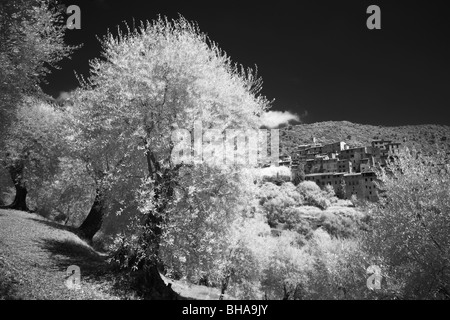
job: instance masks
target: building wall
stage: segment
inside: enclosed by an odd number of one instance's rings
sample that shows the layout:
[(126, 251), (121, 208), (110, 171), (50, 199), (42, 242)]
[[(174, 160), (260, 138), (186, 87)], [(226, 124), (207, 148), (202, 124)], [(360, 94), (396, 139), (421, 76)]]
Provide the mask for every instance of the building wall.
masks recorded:
[(342, 173), (349, 173), (353, 172), (352, 169), (352, 162), (348, 160), (338, 160), (337, 165), (338, 167), (337, 172)]
[(349, 199), (354, 195), (358, 197), (362, 197), (361, 178), (361, 174), (359, 173), (355, 173), (357, 174), (345, 174), (344, 177), (345, 184), (346, 190), (346, 198)]
[(312, 181), (322, 188), (328, 185), (332, 185), (336, 192), (338, 188), (343, 180), (344, 174), (334, 173), (323, 173), (319, 174), (314, 174), (306, 175), (305, 178), (306, 181)]
[(333, 173), (338, 172), (338, 160), (336, 159), (330, 159), (326, 160), (323, 160), (323, 172), (326, 173)]
[(331, 153), (339, 153), (345, 149), (346, 143), (344, 142), (335, 142), (337, 143), (328, 144), (323, 146), (322, 149), (322, 153), (328, 154)]
[(365, 172), (367, 173), (362, 173), (362, 181), (363, 195), (364, 199), (371, 201), (377, 201), (378, 199), (378, 195), (376, 187), (376, 182), (378, 181), (375, 173), (373, 172)]
[(298, 157), (299, 165), (304, 165), (305, 180), (314, 182), (323, 188), (327, 185), (333, 186), (336, 192), (341, 188), (341, 183), (345, 181), (345, 188), (346, 198), (350, 199), (354, 195), (361, 199), (372, 201), (378, 200), (376, 185), (376, 174), (372, 171), (374, 166), (385, 166), (387, 157), (392, 157), (392, 154), (398, 153), (401, 143), (393, 143), (387, 140), (372, 141), (372, 145), (367, 147), (350, 148), (343, 141), (322, 146), (314, 145), (301, 151), (302, 155)]
[(315, 182), (319, 187), (323, 188), (329, 185), (333, 187), (336, 193), (338, 191), (342, 182), (345, 181), (345, 198), (350, 200), (353, 195), (360, 199), (372, 201), (377, 201), (378, 197), (375, 183), (377, 182), (376, 175), (372, 172), (365, 173), (345, 174), (333, 173), (310, 174), (305, 176), (305, 180)]

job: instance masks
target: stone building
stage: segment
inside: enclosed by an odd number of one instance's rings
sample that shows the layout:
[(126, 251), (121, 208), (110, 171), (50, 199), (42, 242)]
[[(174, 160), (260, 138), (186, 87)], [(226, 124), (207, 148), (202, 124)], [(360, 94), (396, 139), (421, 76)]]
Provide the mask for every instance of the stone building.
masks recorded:
[(352, 196), (371, 201), (376, 201), (378, 197), (376, 184), (377, 180), (376, 173), (372, 170), (376, 166), (384, 166), (388, 158), (393, 156), (398, 153), (401, 144), (387, 140), (373, 140), (371, 146), (365, 146), (349, 148), (343, 141), (325, 145), (310, 145), (300, 146), (296, 161), (296, 167), (304, 167), (305, 177), (305, 181), (313, 181), (322, 188), (330, 184), (337, 192), (345, 186), (344, 194), (349, 200)]

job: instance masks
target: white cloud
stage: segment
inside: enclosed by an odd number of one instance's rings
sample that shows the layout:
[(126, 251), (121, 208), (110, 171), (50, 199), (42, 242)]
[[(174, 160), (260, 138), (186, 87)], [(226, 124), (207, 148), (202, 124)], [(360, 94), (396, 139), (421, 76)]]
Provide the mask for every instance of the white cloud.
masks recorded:
[(300, 119), (299, 115), (287, 111), (281, 112), (283, 111), (269, 111), (264, 114), (263, 114), (261, 118), (264, 126), (268, 127), (269, 128), (276, 128), (280, 126), (281, 125), (289, 123), (291, 121), (300, 121)]
[(62, 91), (59, 94), (59, 96), (57, 98), (58, 101), (65, 100), (67, 100), (70, 96), (70, 92)]
[(69, 98), (70, 97), (70, 93), (65, 91), (61, 91), (59, 94), (58, 98), (56, 99), (61, 100), (65, 100)]

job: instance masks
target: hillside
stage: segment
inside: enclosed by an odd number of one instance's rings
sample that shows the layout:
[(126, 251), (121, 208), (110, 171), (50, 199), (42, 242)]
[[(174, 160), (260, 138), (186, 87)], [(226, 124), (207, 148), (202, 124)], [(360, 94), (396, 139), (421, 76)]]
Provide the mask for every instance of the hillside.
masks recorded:
[[(95, 251), (74, 234), (64, 229), (60, 226), (34, 214), (10, 210), (0, 210), (0, 299), (46, 299), (56, 300), (77, 299), (121, 299), (120, 290), (116, 290), (114, 283), (106, 272), (102, 271), (106, 269), (105, 257)], [(81, 290), (70, 290), (65, 286), (66, 270), (70, 265), (77, 265), (81, 268), (82, 284)]]
[(312, 142), (314, 136), (318, 143), (329, 143), (339, 141), (343, 141), (351, 146), (370, 145), (371, 141), (376, 138), (397, 141), (410, 148), (414, 147), (425, 152), (433, 152), (435, 145), (447, 151), (450, 150), (450, 127), (441, 125), (417, 125), (394, 127), (387, 127), (357, 124), (345, 121), (330, 121), (310, 124), (303, 124), (285, 127), (280, 130), (280, 142), (282, 152), (290, 154), (293, 148), (301, 144), (307, 144)]
[[(105, 255), (97, 252), (69, 230), (58, 224), (34, 214), (11, 210), (0, 210), (0, 300), (7, 299), (42, 300), (108, 300), (139, 299), (126, 280), (119, 274), (113, 272), (107, 263)], [(175, 291), (180, 295), (179, 299), (209, 299), (218, 300), (220, 293), (218, 289), (211, 288), (189, 284), (182, 281), (170, 281)], [(70, 265), (78, 265), (81, 270), (81, 290), (70, 290), (65, 286), (66, 270)], [(167, 284), (169, 279), (163, 277)]]

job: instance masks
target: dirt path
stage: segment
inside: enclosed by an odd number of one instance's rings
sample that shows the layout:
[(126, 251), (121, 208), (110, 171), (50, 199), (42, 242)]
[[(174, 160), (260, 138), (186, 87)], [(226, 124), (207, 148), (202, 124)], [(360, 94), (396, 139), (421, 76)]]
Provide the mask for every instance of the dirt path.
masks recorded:
[[(19, 211), (9, 210), (0, 210), (0, 299), (18, 299), (81, 300), (94, 299), (98, 300), (139, 299), (126, 280), (121, 279), (119, 274), (111, 272), (104, 256), (94, 250), (77, 236), (59, 224), (45, 219), (37, 215)], [(190, 284), (185, 281), (174, 281), (163, 276), (164, 281), (172, 284), (172, 288), (180, 295), (180, 299), (209, 300), (219, 300), (220, 293), (219, 289)], [(81, 290), (68, 289), (65, 284), (67, 268), (73, 265), (79, 266), (81, 271)], [(226, 295), (224, 299), (233, 299)]]
[[(107, 272), (105, 258), (94, 250), (74, 234), (66, 230), (58, 224), (50, 222), (34, 214), (10, 210), (0, 210), (0, 298), (31, 299), (50, 299), (54, 300), (77, 299), (124, 299), (120, 288), (116, 285), (112, 275)], [(66, 273), (67, 268), (72, 265), (78, 265), (81, 270), (81, 289), (77, 290), (67, 288), (65, 282), (67, 278)]]

